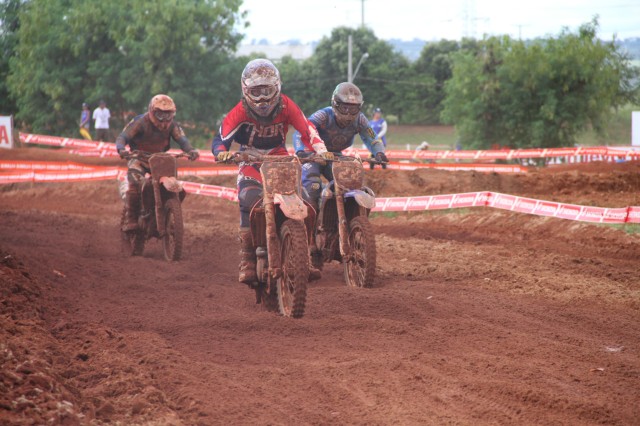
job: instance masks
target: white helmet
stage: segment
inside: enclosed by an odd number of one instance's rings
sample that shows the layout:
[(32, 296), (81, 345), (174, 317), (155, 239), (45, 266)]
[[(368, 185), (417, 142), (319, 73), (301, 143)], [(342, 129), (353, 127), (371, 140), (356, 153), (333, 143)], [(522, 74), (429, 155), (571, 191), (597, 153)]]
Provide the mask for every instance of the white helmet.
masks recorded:
[(280, 103), (281, 96), (281, 82), (279, 72), (273, 63), (266, 59), (256, 59), (251, 61), (246, 65), (242, 74), (241, 81), (243, 96), (244, 100), (253, 113), (262, 118), (268, 117)]

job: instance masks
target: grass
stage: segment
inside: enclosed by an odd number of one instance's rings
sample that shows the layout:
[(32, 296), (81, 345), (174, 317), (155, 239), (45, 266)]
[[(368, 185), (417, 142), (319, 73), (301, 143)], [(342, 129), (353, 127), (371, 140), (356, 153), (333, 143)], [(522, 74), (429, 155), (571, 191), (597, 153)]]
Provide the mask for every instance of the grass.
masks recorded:
[(604, 224), (601, 226), (608, 226), (619, 230), (623, 230), (625, 232), (630, 235), (633, 235), (640, 234), (640, 224), (630, 223), (626, 223), (628, 224)]
[[(429, 141), (431, 149), (438, 150), (454, 149), (457, 137), (454, 126), (398, 125), (390, 125), (387, 134), (388, 147), (392, 149), (414, 149), (423, 141)], [(640, 105), (628, 105), (614, 112), (604, 135), (599, 135), (593, 130), (586, 131), (578, 135), (578, 144), (584, 146), (619, 145), (631, 145), (631, 111), (640, 111)], [(356, 144), (360, 143), (357, 139)]]
[(413, 211), (406, 211), (398, 212), (394, 211), (382, 212), (371, 212), (370, 215), (371, 218), (381, 217), (390, 218), (396, 218), (400, 213), (407, 214), (411, 217), (417, 215), (431, 215), (436, 216), (456, 214), (457, 215), (466, 215), (472, 213), (472, 208), (456, 208), (454, 209), (441, 209), (435, 210)]
[[(403, 125), (389, 124), (387, 135), (388, 149), (406, 149), (413, 150), (423, 141), (428, 141), (432, 150), (454, 150), (457, 137), (454, 126), (438, 125)], [(631, 111), (640, 111), (640, 105), (628, 105), (614, 113), (604, 136), (600, 136), (591, 130), (578, 135), (578, 144), (585, 146), (616, 145), (631, 145)], [(211, 139), (205, 140), (194, 137), (196, 146), (205, 149), (210, 149)], [(287, 137), (287, 146), (292, 146), (292, 136), (294, 131), (291, 127)], [(355, 141), (355, 147), (361, 147), (362, 143), (357, 135)]]

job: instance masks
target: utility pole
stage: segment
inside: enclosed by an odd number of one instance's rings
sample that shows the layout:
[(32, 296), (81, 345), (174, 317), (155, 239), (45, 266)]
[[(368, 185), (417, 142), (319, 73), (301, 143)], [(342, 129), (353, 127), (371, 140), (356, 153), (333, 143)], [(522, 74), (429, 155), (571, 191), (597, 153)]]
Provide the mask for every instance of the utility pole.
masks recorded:
[(349, 35), (348, 38), (348, 77), (347, 81), (351, 83), (352, 81), (352, 35)]
[(364, 9), (365, 11), (364, 4), (365, 0), (361, 0), (361, 19), (362, 19), (361, 23), (361, 27), (364, 28), (365, 26)]

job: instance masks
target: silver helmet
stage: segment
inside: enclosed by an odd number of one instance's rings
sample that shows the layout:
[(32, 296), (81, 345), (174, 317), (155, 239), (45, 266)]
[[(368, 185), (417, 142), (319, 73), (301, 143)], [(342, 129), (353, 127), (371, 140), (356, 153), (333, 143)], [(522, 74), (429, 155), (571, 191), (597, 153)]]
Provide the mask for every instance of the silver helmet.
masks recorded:
[(361, 110), (363, 103), (363, 97), (361, 91), (355, 84), (344, 82), (337, 85), (332, 96), (332, 108), (339, 126), (344, 127), (354, 121), (358, 116)]
[(281, 82), (279, 72), (273, 63), (266, 59), (257, 59), (250, 61), (245, 67), (241, 79), (243, 98), (247, 106), (259, 117), (265, 118), (269, 116), (279, 104), (281, 96)]

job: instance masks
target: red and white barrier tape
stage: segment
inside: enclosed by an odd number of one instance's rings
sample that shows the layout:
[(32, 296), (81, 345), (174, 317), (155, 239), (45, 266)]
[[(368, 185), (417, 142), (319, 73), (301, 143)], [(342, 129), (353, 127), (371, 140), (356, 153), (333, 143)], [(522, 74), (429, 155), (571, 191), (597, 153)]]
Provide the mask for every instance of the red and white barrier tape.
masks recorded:
[[(536, 158), (546, 158), (584, 156), (593, 156), (617, 158), (628, 160), (640, 159), (640, 151), (631, 150), (613, 147), (568, 147), (566, 148), (548, 148), (492, 150), (433, 150), (419, 151), (391, 149), (386, 151), (387, 156), (394, 159), (469, 160), (506, 160)], [(78, 150), (88, 150), (92, 155), (103, 156), (115, 155), (115, 143), (88, 141), (87, 140), (23, 133), (19, 133), (20, 140), (24, 143), (74, 148)], [(351, 147), (343, 151), (347, 155), (353, 155), (370, 156), (369, 150)], [(213, 159), (213, 155), (208, 152), (200, 152), (202, 161), (209, 161)], [(290, 147), (289, 152), (294, 153)]]
[(562, 203), (535, 199), (487, 191), (457, 194), (451, 194), (427, 196), (376, 198), (376, 206), (372, 211), (386, 212), (391, 211), (421, 211), (485, 206), (500, 209), (542, 216), (554, 217), (571, 220), (600, 223), (640, 223), (640, 206), (634, 206), (619, 208), (605, 208)]
[[(372, 211), (377, 212), (420, 211), (475, 207), (489, 207), (522, 213), (587, 222), (602, 223), (640, 223), (640, 206), (632, 206), (620, 208), (608, 208), (585, 206), (541, 200), (486, 191), (466, 193), (408, 197), (394, 197), (376, 198), (376, 205)], [(125, 180), (126, 172), (124, 168), (95, 166), (79, 166), (86, 169), (78, 169), (79, 165), (72, 163), (59, 164), (43, 162), (25, 163), (27, 162), (1, 161), (0, 170), (13, 170), (0, 173), (0, 183), (33, 182), (58, 182), (114, 179)], [(233, 188), (182, 181), (185, 191), (189, 193), (237, 201), (237, 190)], [(235, 169), (219, 170), (220, 174), (231, 174), (236, 173)], [(31, 163), (31, 170), (17, 172), (14, 170), (23, 170)]]

